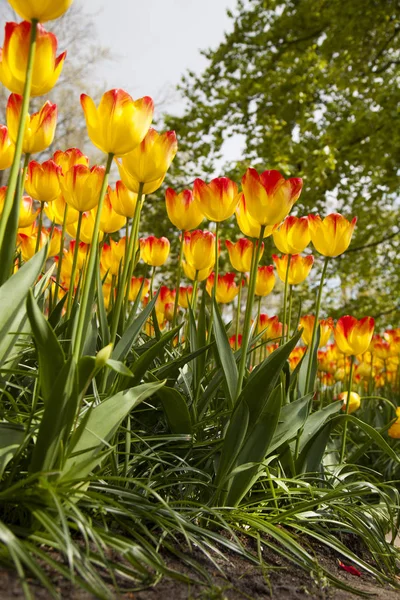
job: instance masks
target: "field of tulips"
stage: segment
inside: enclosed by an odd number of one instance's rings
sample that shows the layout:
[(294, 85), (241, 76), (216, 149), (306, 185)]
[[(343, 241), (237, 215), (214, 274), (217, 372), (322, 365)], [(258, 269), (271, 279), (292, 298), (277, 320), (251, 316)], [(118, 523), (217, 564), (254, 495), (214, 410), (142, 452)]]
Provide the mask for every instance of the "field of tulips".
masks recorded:
[[(346, 252), (351, 242), (357, 218), (338, 214), (293, 216), (303, 180), (248, 167), (239, 183), (222, 176), (207, 182), (197, 178), (189, 191), (162, 187), (179, 146), (174, 131), (159, 133), (151, 127), (154, 107), (151, 97), (134, 100), (122, 88), (105, 92), (97, 106), (87, 94), (80, 96), (89, 139), (104, 155), (104, 165), (91, 165), (79, 148), (51, 149), (57, 122), (57, 106), (47, 99), (37, 113), (30, 113), (30, 99), (52, 92), (67, 54), (57, 54), (57, 39), (41, 24), (63, 15), (73, 0), (8, 0), (23, 22), (6, 24), (0, 63), (0, 81), (9, 91), (6, 125), (0, 125), (0, 169), (9, 169), (7, 186), (0, 188), (0, 564), (14, 570), (26, 598), (32, 598), (31, 581), (39, 581), (51, 597), (60, 597), (53, 580), (55, 572), (98, 598), (115, 598), (120, 593), (153, 585), (163, 576), (208, 587), (207, 573), (189, 552), (194, 547), (211, 561), (227, 551), (267, 568), (261, 546), (279, 554), (286, 562), (314, 573), (320, 585), (352, 590), (352, 585), (320, 564), (312, 551), (313, 543), (328, 546), (348, 568), (388, 586), (398, 587), (399, 550), (395, 544), (399, 529), (400, 327), (376, 331), (373, 317), (344, 315), (335, 322), (323, 311), (328, 261)], [(179, 250), (175, 257), (169, 239), (141, 233), (141, 217), (155, 193), (165, 195), (165, 222), (174, 224)], [(297, 288), (317, 266), (321, 273), (312, 315), (295, 309)], [(165, 553), (176, 556), (193, 575), (170, 568)], [(276, 284), (282, 287), (281, 307), (272, 308), (269, 297)], [(174, 271), (174, 286), (163, 285), (166, 261)], [(231, 239), (221, 239), (220, 223), (231, 220)], [(264, 252), (264, 238), (272, 236), (277, 254)], [(114, 187), (108, 186), (111, 169), (121, 177)], [(359, 540), (366, 552), (357, 553), (351, 540)], [(47, 151), (48, 159), (38, 163), (34, 156)], [(229, 259), (231, 272), (220, 272)]]

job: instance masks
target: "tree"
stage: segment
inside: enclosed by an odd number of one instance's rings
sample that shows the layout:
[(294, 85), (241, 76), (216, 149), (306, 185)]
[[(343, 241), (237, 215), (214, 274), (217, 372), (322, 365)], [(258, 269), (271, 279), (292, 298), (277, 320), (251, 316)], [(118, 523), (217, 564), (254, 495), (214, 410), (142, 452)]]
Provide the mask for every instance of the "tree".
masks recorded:
[(200, 76), (190, 72), (183, 78), (180, 88), (185, 98), (187, 107), (182, 117), (166, 116), (167, 126), (176, 130), (180, 141), (180, 161), (175, 168), (176, 184), (187, 184), (194, 176), (214, 174), (224, 155), (224, 144), (229, 141), (237, 144), (237, 159), (225, 166), (224, 172), (237, 180), (250, 164), (261, 170), (268, 168), (278, 169), (287, 176), (303, 176), (305, 186), (297, 206), (297, 213), (319, 212), (324, 215), (335, 210), (349, 216), (358, 215), (358, 224), (350, 252), (331, 263), (332, 285), (328, 300), (331, 313), (372, 314), (395, 326), (399, 313), (399, 230), (398, 166), (400, 161), (400, 133), (397, 108), (399, 103), (398, 73), (400, 21), (399, 0), (239, 0), (235, 12), (230, 14), (234, 25), (217, 49), (203, 52), (209, 64)]

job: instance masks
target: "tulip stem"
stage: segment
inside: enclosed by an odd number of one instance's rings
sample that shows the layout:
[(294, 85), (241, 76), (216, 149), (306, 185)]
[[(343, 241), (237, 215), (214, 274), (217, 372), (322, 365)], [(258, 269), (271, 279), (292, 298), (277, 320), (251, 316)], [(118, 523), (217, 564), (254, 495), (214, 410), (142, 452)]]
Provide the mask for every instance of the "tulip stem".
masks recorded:
[(287, 328), (288, 326), (287, 334), (288, 332), (287, 339), (291, 338), (290, 337), (291, 328), (292, 314), (293, 294), (293, 287), (291, 284), (289, 287), (289, 302), (288, 317), (288, 321)]
[[(349, 414), (350, 404), (351, 393), (353, 374), (354, 361), (354, 357), (352, 354), (351, 358), (350, 369), (348, 384), (348, 389), (346, 401), (346, 407), (345, 414), (347, 415)], [(347, 430), (348, 424), (348, 419), (346, 419), (344, 423), (343, 431), (341, 448), (340, 457), (340, 464), (343, 464), (344, 460), (345, 451), (346, 445)]]
[(218, 254), (219, 246), (219, 227), (220, 223), (216, 221), (215, 242), (215, 261), (214, 278), (214, 282), (212, 290), (211, 297), (212, 303), (211, 301), (210, 319), (208, 336), (207, 343), (209, 344), (211, 339), (213, 326), (213, 318), (214, 310), (213, 310), (215, 299), (216, 301), (217, 290), (219, 271), (219, 258)]
[(179, 255), (176, 276), (176, 292), (174, 302), (174, 308), (172, 324), (172, 330), (176, 325), (177, 315), (178, 309), (179, 293), (181, 277), (182, 263), (183, 256), (184, 240), (184, 232), (182, 229), (180, 237), (180, 242)]
[(154, 298), (153, 297), (153, 291), (154, 279), (156, 270), (156, 266), (153, 266), (152, 268), (150, 282), (150, 299)]
[[(16, 190), (18, 175), (20, 171), (20, 167), (26, 121), (26, 117), (28, 113), (33, 72), (33, 66), (36, 47), (36, 38), (38, 21), (34, 19), (31, 22), (30, 42), (26, 70), (25, 81), (23, 93), (23, 97), (19, 122), (13, 163), (10, 171), (2, 215), (0, 221), (0, 247), (2, 247), (9, 215), (10, 215)], [(8, 239), (6, 242), (15, 246), (16, 230), (14, 240)]]
[(109, 152), (100, 194), (90, 248), (88, 261), (83, 284), (81, 300), (77, 326), (73, 341), (73, 355), (77, 363), (80, 357), (82, 349), (84, 330), (87, 325), (86, 320), (86, 315), (89, 301), (94, 271), (96, 267), (96, 257), (98, 249), (100, 219), (108, 184), (109, 175), (113, 159), (113, 154)]
[(252, 254), (252, 260), (246, 307), (242, 339), (242, 351), (240, 359), (239, 367), (237, 391), (236, 398), (238, 398), (242, 390), (244, 376), (245, 374), (247, 359), (247, 353), (250, 341), (251, 323), (251, 318), (254, 300), (258, 264), (262, 242), (264, 236), (265, 226), (261, 226), (258, 242), (254, 244)]
[(60, 285), (62, 265), (64, 252), (64, 246), (66, 230), (67, 218), (68, 204), (65, 204), (65, 208), (63, 218), (61, 235), (60, 244), (59, 255), (57, 267), (56, 284), (56, 298), (58, 295)]
[[(134, 235), (132, 249), (129, 245), (127, 256), (128, 270), (124, 289), (126, 288), (125, 298), (123, 310), (123, 317), (125, 321), (129, 299), (129, 288), (135, 266), (135, 258), (134, 254), (136, 249), (139, 231), (140, 217), (141, 211), (145, 197), (142, 191), (144, 184), (140, 184), (137, 202), (139, 206), (136, 211), (137, 204), (136, 203), (133, 221), (132, 223), (130, 236)], [(129, 254), (130, 248), (132, 256)]]
[(67, 307), (67, 319), (70, 317), (73, 303), (75, 284), (76, 271), (78, 259), (79, 252), (80, 236), (82, 220), (83, 216), (83, 212), (79, 212), (79, 215), (77, 225), (76, 235), (71, 273), (70, 284), (68, 292)]
[(40, 208), (38, 226), (36, 241), (35, 250), (35, 254), (39, 251), (40, 247), (40, 242), (43, 224), (43, 214), (44, 204), (42, 201), (40, 204)]
[(307, 351), (309, 353), (309, 357), (307, 371), (305, 390), (306, 395), (310, 390), (309, 389), (311, 373), (312, 365), (312, 360), (314, 348), (314, 344), (316, 335), (319, 317), (322, 294), (323, 287), (329, 259), (326, 255), (325, 259), (320, 281), (317, 298), (316, 305), (315, 315), (311, 339), (309, 347)]
[(282, 332), (281, 345), (285, 344), (286, 336), (287, 312), (287, 307), (288, 291), (289, 287), (288, 285), (290, 266), (292, 255), (288, 253), (287, 258), (287, 264), (285, 277), (284, 290), (284, 300), (282, 325)]
[(235, 350), (239, 350), (239, 335), (240, 323), (241, 305), (242, 287), (243, 279), (241, 274), (239, 285), (239, 288), (237, 300), (236, 322), (235, 335)]

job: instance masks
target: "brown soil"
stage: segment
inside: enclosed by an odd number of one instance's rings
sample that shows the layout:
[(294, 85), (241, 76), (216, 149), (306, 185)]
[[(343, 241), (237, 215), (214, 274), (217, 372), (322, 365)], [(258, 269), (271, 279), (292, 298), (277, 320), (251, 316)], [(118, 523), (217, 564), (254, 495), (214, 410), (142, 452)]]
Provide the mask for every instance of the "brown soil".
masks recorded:
[[(310, 599), (333, 600), (346, 600), (356, 598), (361, 595), (379, 599), (400, 600), (400, 578), (399, 589), (386, 585), (382, 585), (369, 575), (363, 572), (360, 577), (351, 574), (339, 568), (337, 555), (324, 547), (314, 544), (315, 555), (321, 565), (345, 583), (357, 590), (358, 595), (332, 587), (318, 573), (310, 574), (297, 567), (290, 564), (279, 556), (269, 551), (262, 553), (266, 565), (263, 570), (233, 553), (224, 551), (225, 559), (215, 558), (215, 565), (196, 550), (190, 556), (207, 571), (211, 579), (211, 585), (190, 585), (165, 577), (156, 585), (140, 591), (124, 590), (124, 585), (121, 580), (121, 593), (117, 594), (110, 587), (110, 598), (119, 598), (129, 600), (240, 600), (244, 599), (257, 600), (268, 599), (291, 600)], [(24, 597), (17, 577), (13, 571), (1, 569), (0, 574), (0, 600), (19, 600)], [(73, 587), (70, 582), (55, 573), (49, 573), (61, 599), (82, 600), (94, 600), (96, 597), (86, 591)], [(199, 580), (198, 572), (192, 571), (171, 555), (163, 555), (169, 568)], [(29, 583), (34, 598), (38, 600), (47, 600), (51, 598), (47, 590), (30, 578)]]

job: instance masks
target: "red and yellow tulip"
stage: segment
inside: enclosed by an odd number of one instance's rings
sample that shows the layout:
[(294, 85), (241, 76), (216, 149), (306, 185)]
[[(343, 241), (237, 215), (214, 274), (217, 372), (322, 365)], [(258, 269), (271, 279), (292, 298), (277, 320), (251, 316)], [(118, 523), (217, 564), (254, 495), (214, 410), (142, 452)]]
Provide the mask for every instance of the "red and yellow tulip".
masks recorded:
[[(304, 256), (298, 255), (291, 255), (290, 259), (288, 277), (288, 285), (296, 285), (302, 283), (308, 277), (314, 262), (314, 257), (310, 255)], [(272, 257), (276, 267), (280, 280), (285, 284), (289, 255), (284, 255), (280, 257), (273, 255)]]
[[(22, 150), (24, 154), (32, 154), (44, 151), (50, 146), (54, 138), (57, 120), (57, 105), (47, 101), (38, 112), (31, 115), (27, 115), (23, 141)], [(10, 138), (15, 145), (17, 137), (22, 105), (22, 96), (15, 94), (11, 94), (8, 100), (6, 111), (7, 125)]]
[(335, 341), (340, 351), (341, 352), (346, 355), (356, 355), (365, 353), (370, 345), (374, 330), (374, 319), (371, 317), (365, 317), (359, 320), (352, 316), (348, 315), (342, 317), (337, 321), (334, 333)]
[(301, 254), (308, 245), (311, 239), (308, 224), (308, 217), (302, 217), (288, 216), (283, 222), (278, 229), (273, 232), (273, 236), (274, 244), (282, 254)]
[(350, 244), (356, 223), (358, 217), (354, 217), (351, 222), (338, 213), (332, 213), (322, 220), (319, 215), (308, 215), (311, 240), (316, 250), (325, 257), (334, 257), (338, 256), (346, 251)]
[(147, 236), (149, 237), (140, 239), (140, 256), (143, 261), (150, 266), (157, 267), (163, 265), (167, 261), (170, 250), (170, 241), (165, 237), (158, 238), (154, 236)]
[(204, 215), (197, 202), (195, 202), (193, 194), (190, 190), (184, 190), (179, 193), (175, 192), (172, 188), (167, 188), (165, 196), (167, 213), (169, 219), (175, 227), (182, 231), (189, 231), (197, 228), (204, 219)]
[(233, 215), (239, 201), (237, 184), (228, 178), (224, 177), (214, 179), (208, 184), (199, 178), (194, 181), (193, 193), (194, 199), (197, 203), (201, 211), (209, 221), (219, 222), (223, 221)]

